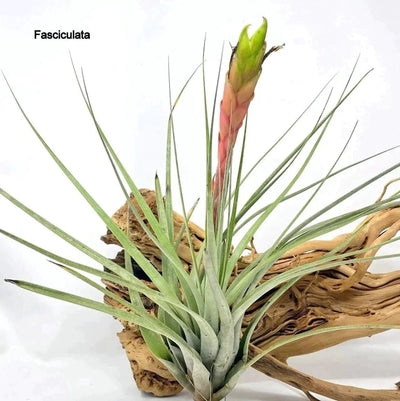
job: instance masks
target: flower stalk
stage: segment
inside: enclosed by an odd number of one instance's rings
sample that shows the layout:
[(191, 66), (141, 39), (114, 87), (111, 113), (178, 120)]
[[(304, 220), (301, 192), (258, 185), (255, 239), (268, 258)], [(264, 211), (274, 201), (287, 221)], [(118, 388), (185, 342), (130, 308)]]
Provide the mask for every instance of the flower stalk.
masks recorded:
[(242, 30), (237, 45), (233, 48), (228, 71), (226, 75), (223, 96), (220, 107), (218, 146), (218, 163), (216, 171), (212, 181), (212, 187), (214, 203), (214, 223), (216, 223), (218, 212), (218, 207), (223, 197), (224, 184), (228, 181), (226, 176), (227, 172), (231, 168), (233, 148), (235, 144), (238, 133), (242, 125), (254, 95), (255, 88), (261, 73), (261, 66), (265, 58), (266, 46), (265, 38), (267, 31), (267, 20), (263, 17), (263, 23), (250, 38), (248, 35), (248, 25)]

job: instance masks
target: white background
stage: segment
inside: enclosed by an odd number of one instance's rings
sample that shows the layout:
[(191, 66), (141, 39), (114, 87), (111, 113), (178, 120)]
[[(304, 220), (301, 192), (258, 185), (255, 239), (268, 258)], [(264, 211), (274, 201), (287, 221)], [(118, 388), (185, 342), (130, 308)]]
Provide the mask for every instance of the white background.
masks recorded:
[[(210, 104), (212, 97), (221, 46), (225, 42), (223, 72), (229, 60), (229, 42), (234, 44), (242, 27), (247, 23), (260, 24), (262, 15), (269, 19), (268, 46), (286, 43), (286, 48), (266, 61), (250, 114), (247, 167), (289, 126), (333, 74), (339, 73), (333, 82), (335, 99), (359, 53), (358, 78), (372, 67), (376, 68), (345, 106), (329, 131), (320, 154), (307, 173), (304, 183), (310, 182), (328, 170), (355, 122), (359, 120), (356, 134), (341, 161), (340, 167), (399, 143), (398, 110), (400, 87), (400, 3), (394, 0), (352, 1), (283, 0), (245, 1), (10, 1), (0, 0), (0, 65), (26, 111), (48, 142), (110, 215), (122, 204), (123, 200), (77, 88), (69, 59), (70, 50), (77, 66), (84, 69), (92, 101), (101, 125), (139, 186), (152, 188), (155, 171), (163, 174), (165, 136), (168, 116), (167, 58), (170, 58), (173, 94), (177, 93), (194, 68), (200, 63), (204, 37), (207, 33), (206, 67)], [(120, 325), (110, 317), (27, 293), (0, 280), (0, 399), (7, 401), (56, 401), (75, 400), (117, 401), (151, 399), (136, 390), (126, 358), (115, 335)], [(40, 145), (18, 110), (4, 81), (0, 79), (0, 166), (1, 186), (36, 211), (96, 249), (110, 256), (116, 251), (98, 241), (106, 229), (58, 170)], [(391, 388), (399, 378), (399, 333), (386, 333), (375, 338), (354, 341), (313, 355), (293, 359), (291, 363), (305, 372), (346, 384)], [(200, 73), (190, 85), (177, 108), (176, 123), (186, 200), (189, 205), (203, 193), (204, 121)], [(42, 257), (5, 238), (0, 238), (1, 278), (19, 278), (100, 299), (99, 295), (57, 270)], [(5, 200), (0, 201), (0, 227), (70, 258), (85, 261), (84, 257), (57, 239)], [(249, 371), (228, 400), (304, 400), (301, 393)], [(312, 206), (324, 205), (334, 196), (340, 194), (398, 160), (397, 150), (359, 168), (329, 184)], [(271, 167), (307, 132), (322, 106), (321, 102), (249, 181), (248, 190), (265, 177)], [(91, 39), (85, 41), (33, 40), (34, 29), (46, 31), (82, 29), (91, 33)], [(397, 176), (393, 173), (338, 209), (337, 213), (375, 201), (384, 183)], [(256, 237), (258, 249), (265, 248), (288, 214), (289, 205)], [(375, 266), (381, 271), (396, 268), (397, 261)], [(202, 226), (201, 202), (195, 220)], [(189, 399), (187, 393), (175, 399)]]

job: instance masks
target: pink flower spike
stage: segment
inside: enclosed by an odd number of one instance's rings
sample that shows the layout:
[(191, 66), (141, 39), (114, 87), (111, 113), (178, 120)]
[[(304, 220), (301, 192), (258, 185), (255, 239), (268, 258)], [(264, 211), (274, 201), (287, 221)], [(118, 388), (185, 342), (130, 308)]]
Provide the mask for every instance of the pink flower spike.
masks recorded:
[(212, 188), (214, 203), (214, 226), (217, 222), (217, 218), (218, 208), (222, 193), (227, 169), (231, 170), (231, 156), (236, 140), (238, 132), (242, 125), (249, 108), (250, 103), (254, 96), (254, 91), (261, 72), (261, 66), (264, 58), (266, 47), (265, 38), (267, 30), (267, 21), (264, 17), (262, 26), (249, 38), (247, 33), (248, 25), (243, 29), (237, 45), (234, 49), (232, 55), (228, 73), (226, 75), (223, 98), (221, 102), (220, 111), (220, 123), (218, 141), (218, 162), (217, 169), (212, 181)]

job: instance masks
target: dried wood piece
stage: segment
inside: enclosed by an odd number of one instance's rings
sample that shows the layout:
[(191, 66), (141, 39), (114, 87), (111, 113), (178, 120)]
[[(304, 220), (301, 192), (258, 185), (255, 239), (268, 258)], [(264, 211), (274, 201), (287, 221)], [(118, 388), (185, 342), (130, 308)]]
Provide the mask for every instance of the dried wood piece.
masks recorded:
[[(294, 369), (270, 355), (266, 355), (253, 365), (254, 368), (270, 377), (281, 381), (301, 390), (308, 395), (310, 392), (329, 397), (333, 400), (342, 401), (395, 401), (400, 400), (400, 390), (371, 390), (349, 386), (342, 385), (322, 380), (306, 374)], [(258, 354), (262, 350), (250, 344), (250, 349), (249, 356), (252, 357)], [(318, 400), (314, 397), (310, 399)]]
[[(127, 221), (129, 221), (129, 238), (138, 248), (157, 268), (161, 268), (161, 253), (158, 247), (152, 242), (128, 207), (126, 202), (112, 217), (114, 221), (121, 229), (126, 230), (127, 226)], [(200, 248), (204, 239), (204, 231), (194, 223), (189, 222), (189, 226), (194, 250), (196, 255)], [(185, 265), (190, 264), (192, 259), (186, 233), (185, 231), (178, 247), (178, 253)], [(156, 217), (158, 217), (156, 202), (155, 192), (147, 189), (142, 189), (141, 193)], [(177, 238), (182, 226), (184, 225), (184, 220), (182, 216), (174, 212), (174, 226), (175, 238)], [(121, 245), (110, 231), (108, 230), (106, 235), (102, 236), (101, 240), (108, 244)], [(138, 205), (136, 200), (132, 194), (130, 199), (148, 228), (152, 231), (148, 222)]]
[[(356, 255), (353, 265), (343, 265), (336, 268), (305, 276), (281, 297), (279, 301), (269, 309), (258, 326), (252, 338), (252, 343), (264, 349), (281, 340), (283, 336), (287, 338), (296, 334), (318, 327), (330, 327), (354, 324), (400, 324), (400, 271), (378, 274), (365, 272), (372, 262), (357, 262), (357, 258), (372, 256), (380, 249), (378, 248)], [(373, 245), (378, 245), (394, 236), (400, 228), (400, 207), (379, 212), (367, 218), (367, 223), (357, 236), (353, 238), (342, 252), (361, 250)], [(350, 339), (372, 335), (382, 330), (359, 330), (326, 333), (322, 335), (309, 337), (299, 342), (288, 344), (273, 351), (272, 355), (283, 361), (292, 356), (306, 354), (335, 345)], [(293, 260), (299, 265), (318, 259), (348, 239), (352, 234), (339, 236), (331, 241), (312, 241), (292, 250), (279, 259), (268, 273), (264, 276), (263, 281), (294, 267)], [(243, 326), (248, 324), (268, 295), (248, 309)], [(355, 276), (359, 279), (345, 291), (341, 291), (341, 286), (346, 287)], [(340, 252), (336, 259), (340, 259)]]
[[(278, 302), (269, 309), (257, 327), (252, 338), (251, 354), (253, 354), (295, 334), (323, 327), (330, 327), (361, 323), (400, 324), (400, 270), (383, 274), (373, 274), (366, 271), (371, 263), (359, 262), (357, 258), (372, 256), (377, 252), (377, 248), (352, 256), (352, 264), (344, 264), (336, 268), (305, 276), (280, 298)], [(382, 330), (363, 329), (335, 332), (308, 337), (273, 350), (272, 354), (262, 358), (254, 367), (266, 374), (301, 389), (312, 400), (311, 392), (330, 397), (336, 400), (369, 400), (373, 401), (400, 400), (400, 390), (366, 390), (348, 386), (342, 386), (317, 379), (293, 369), (286, 364), (286, 360), (292, 356), (311, 353), (343, 342), (355, 338), (376, 334)], [(262, 279), (266, 281), (280, 273), (311, 261), (317, 260), (342, 243), (347, 240), (346, 248), (336, 254), (336, 260), (343, 260), (342, 254), (349, 251), (362, 250), (373, 245), (378, 245), (394, 236), (400, 228), (400, 206), (378, 212), (368, 217), (352, 233), (339, 236), (330, 241), (310, 241), (289, 251), (279, 259)], [(154, 374), (160, 371), (150, 367), (147, 359), (151, 353), (144, 344), (139, 353), (134, 351), (131, 345), (127, 344), (126, 338), (137, 333), (137, 328), (133, 328), (124, 321), (124, 333), (120, 338), (130, 360), (139, 389), (165, 395), (180, 391), (176, 386), (176, 381), (160, 380), (145, 386), (139, 372), (152, 370)], [(134, 218), (130, 217), (129, 222), (131, 239), (156, 267), (160, 267), (160, 252), (145, 234)], [(177, 251), (187, 269), (191, 267), (190, 250), (185, 237)], [(251, 319), (272, 293), (265, 296), (250, 307), (244, 319), (244, 329)], [(194, 224), (190, 224), (191, 235), (197, 252), (204, 237), (204, 231)], [(112, 218), (122, 229), (126, 229), (127, 215), (126, 203)], [(254, 253), (242, 258), (237, 266), (236, 273), (245, 268), (258, 255)], [(129, 300), (127, 290), (107, 281), (106, 286)], [(152, 209), (156, 212), (154, 193), (148, 190), (142, 190)], [(183, 218), (175, 213), (175, 233), (179, 232), (183, 223)], [(108, 243), (118, 243), (111, 233), (101, 238)], [(155, 314), (156, 308), (148, 299), (146, 307)], [(115, 260), (123, 266), (123, 251)]]
[[(144, 340), (137, 325), (120, 319), (119, 320), (124, 328), (118, 335), (121, 344), (125, 351), (130, 364), (133, 375), (139, 390), (161, 397), (173, 395), (182, 391), (182, 387), (175, 379), (165, 366), (159, 362), (155, 356), (151, 353)], [(104, 301), (111, 306), (119, 308), (123, 310), (127, 311), (130, 310), (106, 295)], [(154, 313), (154, 309), (149, 309), (149, 313)]]

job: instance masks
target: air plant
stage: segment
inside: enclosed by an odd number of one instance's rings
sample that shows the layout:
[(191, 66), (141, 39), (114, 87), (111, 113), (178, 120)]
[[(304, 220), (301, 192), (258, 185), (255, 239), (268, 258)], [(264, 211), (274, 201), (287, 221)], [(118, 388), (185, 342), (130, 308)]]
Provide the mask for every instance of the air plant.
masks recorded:
[[(213, 176), (213, 125), (207, 112), (207, 94), (204, 89), (206, 154), (207, 158), (205, 195), (206, 201), (205, 240), (199, 252), (194, 251), (189, 230), (190, 211), (186, 211), (180, 179), (178, 181), (184, 220), (180, 235), (175, 236), (173, 224), (173, 202), (171, 193), (173, 160), (176, 153), (173, 113), (181, 92), (172, 107), (168, 125), (165, 191), (157, 175), (154, 182), (157, 204), (157, 217), (151, 210), (104, 133), (93, 111), (85, 81), (75, 72), (81, 93), (128, 204), (129, 210), (162, 253), (162, 269), (158, 271), (129, 238), (129, 232), (122, 230), (83, 186), (46, 143), (25, 112), (10, 88), (19, 108), (36, 136), (59, 167), (102, 220), (124, 249), (125, 255), (125, 269), (53, 224), (0, 188), (0, 194), (41, 224), (99, 264), (100, 268), (83, 264), (52, 252), (3, 230), (1, 233), (49, 258), (53, 263), (124, 306), (124, 310), (80, 296), (20, 280), (5, 280), (28, 290), (100, 311), (138, 325), (149, 349), (191, 394), (195, 401), (219, 401), (231, 392), (241, 374), (261, 357), (289, 341), (334, 330), (343, 330), (366, 327), (387, 329), (399, 327), (386, 325), (356, 325), (314, 330), (277, 343), (249, 360), (249, 342), (258, 322), (271, 305), (286, 291), (306, 274), (352, 262), (350, 258), (355, 252), (344, 253), (340, 261), (335, 260), (335, 252), (345, 249), (348, 239), (318, 260), (295, 267), (261, 284), (262, 277), (280, 256), (290, 249), (318, 236), (328, 233), (373, 212), (400, 205), (400, 192), (358, 209), (323, 220), (324, 213), (383, 176), (400, 167), (398, 163), (355, 187), (344, 195), (330, 201), (326, 206), (300, 221), (304, 211), (326, 181), (331, 178), (340, 155), (324, 177), (312, 185), (295, 192), (293, 188), (308, 166), (337, 111), (368, 74), (368, 72), (351, 87), (352, 72), (341, 94), (329, 111), (327, 103), (313, 126), (277, 167), (273, 168), (254, 193), (238, 206), (241, 186), (258, 163), (246, 175), (242, 174), (245, 151), (246, 125), (245, 123), (237, 169), (232, 166), (234, 149), (260, 76), (263, 63), (270, 52), (266, 52), (267, 22), (265, 18), (260, 26), (250, 38), (247, 25), (241, 32), (237, 46), (233, 48), (225, 83), (220, 109), (217, 168)], [(238, 262), (259, 229), (284, 201), (310, 189), (312, 193), (290, 222), (276, 237), (272, 245), (242, 271), (231, 279)], [(177, 253), (177, 245), (186, 231), (191, 251), (193, 268), (189, 271), (185, 270)], [(258, 311), (246, 330), (242, 333), (242, 322), (247, 309), (267, 293), (273, 294)], [(103, 287), (92, 276), (124, 286), (130, 291), (128, 300)], [(278, 194), (270, 203), (254, 212), (255, 206), (270, 188), (279, 186)], [(151, 288), (133, 274), (131, 258), (137, 263), (155, 286)], [(159, 306), (157, 316), (148, 314), (143, 304), (143, 295)], [(213, 122), (216, 106), (214, 100), (211, 118)], [(289, 182), (284, 184), (281, 176), (290, 177)], [(292, 167), (295, 161), (300, 163), (297, 170)], [(366, 256), (365, 261), (374, 259)], [(202, 65), (204, 81), (204, 61)]]

